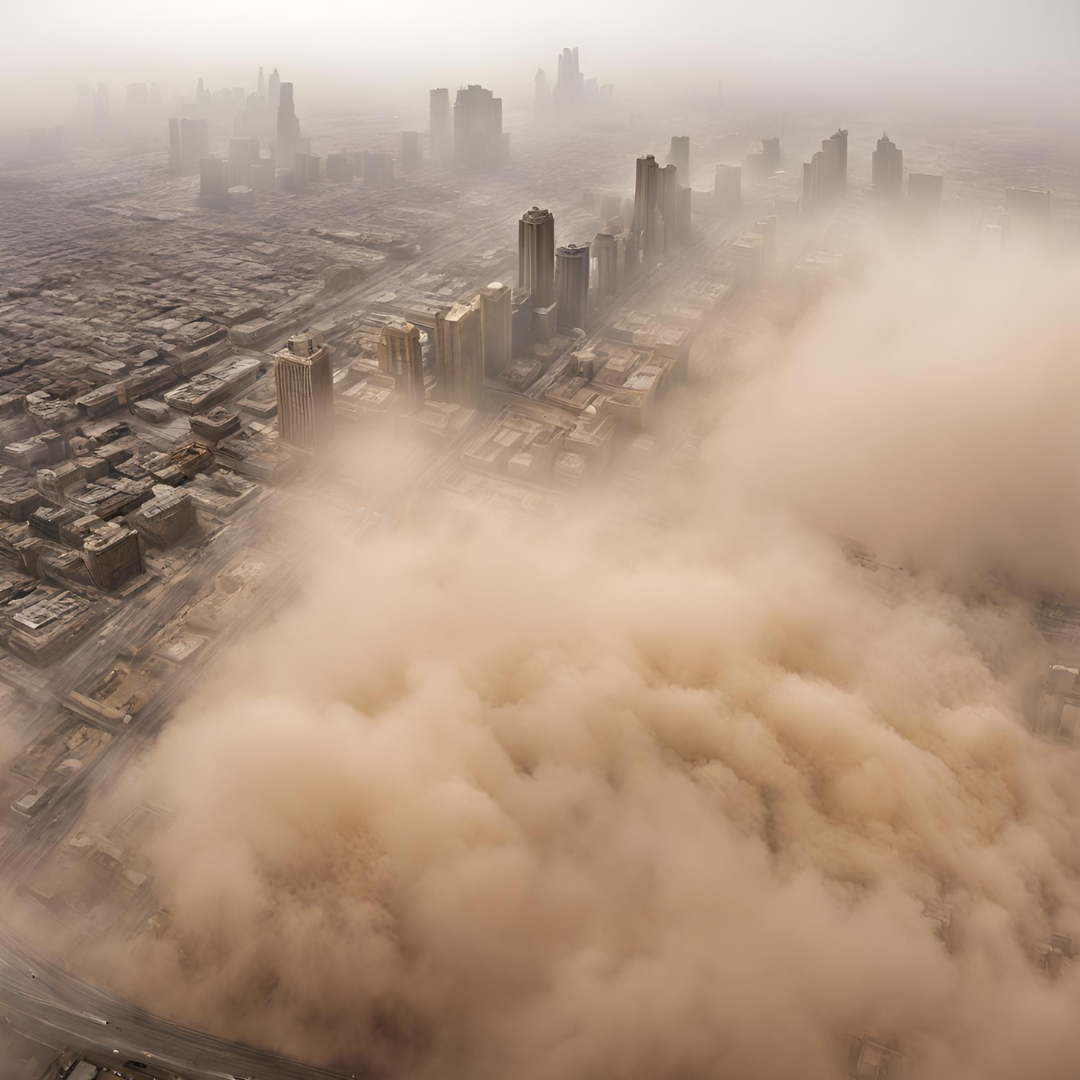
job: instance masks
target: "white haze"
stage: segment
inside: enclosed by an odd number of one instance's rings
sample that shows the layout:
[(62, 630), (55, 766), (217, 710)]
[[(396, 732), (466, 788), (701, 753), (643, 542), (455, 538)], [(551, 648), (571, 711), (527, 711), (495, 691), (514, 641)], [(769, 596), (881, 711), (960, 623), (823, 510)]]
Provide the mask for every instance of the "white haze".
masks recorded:
[(47, 0), (33, 5), (5, 4), (5, 39), (11, 44), (0, 80), (4, 92), (0, 120), (9, 123), (47, 107), (70, 110), (75, 82), (113, 82), (117, 102), (126, 82), (160, 81), (188, 94), (200, 75), (212, 86), (252, 86), (258, 65), (277, 66), (303, 90), (309, 110), (425, 106), (427, 88), (481, 82), (502, 94), (510, 107), (531, 103), (533, 74), (540, 65), (554, 78), (555, 55), (564, 45), (580, 45), (584, 69), (637, 107), (669, 92), (712, 95), (723, 77), (730, 102), (764, 100), (795, 111), (823, 98), (852, 107), (878, 107), (887, 102), (932, 106), (937, 110), (1022, 111), (1030, 117), (1076, 116), (1077, 69), (1073, 52), (1080, 37), (1080, 10), (1072, 0), (949, 0), (887, 0), (874, 4), (845, 0), (708, 3), (704, 0), (678, 0), (661, 8), (648, 0), (578, 4), (560, 0), (538, 7), (468, 0), (452, 3), (357, 4), (332, 0), (242, 0), (226, 4), (195, 0), (150, 5), (129, 0)]

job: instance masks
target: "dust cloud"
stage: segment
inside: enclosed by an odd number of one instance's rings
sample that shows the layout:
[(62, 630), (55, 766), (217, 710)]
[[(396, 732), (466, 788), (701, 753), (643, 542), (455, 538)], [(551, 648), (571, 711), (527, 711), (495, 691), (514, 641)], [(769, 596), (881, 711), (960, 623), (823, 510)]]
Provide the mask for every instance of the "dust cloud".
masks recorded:
[(970, 574), (1008, 573), (1030, 588), (1080, 588), (1080, 506), (1072, 494), (1080, 488), (1080, 428), (1072, 420), (1080, 385), (1077, 351), (1080, 340), (1080, 261), (967, 258), (932, 247), (870, 259), (858, 281), (839, 287), (788, 335), (752, 341), (757, 376), (716, 431), (717, 476), (763, 493), (766, 500), (796, 509), (819, 526), (857, 538), (888, 558)]
[[(1052, 932), (1080, 937), (1080, 779), (1075, 751), (1037, 741), (1023, 724), (1023, 690), (1045, 656), (1028, 619), (1027, 590), (1075, 576), (1077, 433), (1067, 414), (1077, 391), (1078, 267), (873, 259), (858, 281), (835, 289), (789, 332), (745, 343), (755, 374), (719, 409), (698, 472), (664, 491), (658, 514), (596, 512), (554, 524), (430, 515), (363, 545), (328, 535), (304, 598), (237, 648), (220, 677), (196, 693), (161, 739), (145, 776), (154, 797), (177, 809), (175, 823), (150, 851), (170, 930), (114, 961), (147, 1002), (194, 1022), (352, 1071), (366, 1066), (407, 1075), (535, 1080), (837, 1077), (853, 1034), (901, 1047), (930, 1080), (1072, 1077), (1080, 1060), (1080, 973), (1047, 981), (1030, 959)], [(917, 571), (849, 560), (828, 534), (847, 533)], [(938, 904), (952, 911), (947, 934), (925, 915)]]

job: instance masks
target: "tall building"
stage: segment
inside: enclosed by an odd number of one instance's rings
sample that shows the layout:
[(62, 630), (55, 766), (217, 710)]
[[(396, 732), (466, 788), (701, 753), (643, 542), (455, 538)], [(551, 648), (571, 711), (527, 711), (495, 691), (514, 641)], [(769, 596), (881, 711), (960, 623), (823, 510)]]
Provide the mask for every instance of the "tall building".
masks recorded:
[(301, 142), (300, 124), (295, 112), (293, 96), (293, 83), (284, 82), (279, 85), (279, 102), (277, 110), (275, 156), (278, 168), (294, 168), (296, 153), (304, 151)]
[(714, 212), (723, 217), (729, 217), (739, 212), (741, 208), (741, 166), (720, 164), (716, 166), (713, 206)]
[(943, 190), (943, 176), (935, 174), (912, 173), (908, 174), (908, 205), (910, 210), (917, 214), (932, 214), (941, 209)]
[(257, 90), (256, 92), (258, 97), (264, 97), (266, 93), (266, 83), (263, 66), (260, 66), (258, 71), (257, 84)]
[(439, 361), (437, 379), (440, 400), (472, 408), (478, 408), (482, 405), (484, 372), (482, 320), (479, 304), (474, 301), (470, 304), (456, 303), (441, 321), (439, 329), (442, 337), (438, 347)]
[(88, 126), (93, 124), (94, 101), (94, 91), (92, 86), (82, 82), (76, 86), (76, 104), (78, 121), (81, 125)]
[(411, 131), (401, 132), (401, 162), (403, 171), (410, 172), (418, 170), (422, 164), (421, 136), (419, 132)]
[(663, 249), (665, 254), (670, 253), (677, 238), (679, 213), (679, 195), (680, 187), (678, 170), (674, 164), (669, 164), (660, 170), (660, 202), (662, 223)]
[(534, 81), (534, 115), (538, 117), (547, 115), (552, 110), (552, 90), (545, 73), (543, 69), (538, 69)]
[(385, 152), (363, 151), (362, 160), (365, 186), (385, 189), (393, 186), (394, 173), (393, 166), (393, 158), (391, 154)]
[(455, 164), (481, 169), (493, 168), (501, 165), (506, 156), (506, 143), (502, 128), (502, 99), (493, 97), (493, 92), (475, 84), (459, 90), (454, 107), (453, 142), (453, 154)]
[(178, 118), (168, 118), (169, 144), (169, 169), (173, 171), (179, 170), (181, 166), (181, 147), (180, 126)]
[(1014, 246), (1022, 245), (1036, 247), (1046, 243), (1050, 236), (1052, 216), (1052, 196), (1049, 190), (1024, 187), (1008, 187), (1005, 192), (1005, 218), (1003, 222), (1002, 244)]
[(815, 153), (809, 163), (804, 164), (802, 206), (804, 212), (813, 213), (832, 204), (845, 189), (847, 182), (847, 131), (842, 129), (828, 139), (823, 141), (821, 151)]
[(588, 309), (590, 254), (588, 245), (570, 245), (556, 249), (556, 315), (558, 328), (564, 331), (587, 330)]
[(125, 96), (126, 110), (132, 117), (142, 117), (149, 109), (149, 96), (147, 84), (143, 83), (134, 83), (127, 86)]
[(558, 76), (553, 92), (553, 104), (556, 111), (569, 112), (581, 111), (585, 100), (585, 81), (579, 65), (579, 49), (564, 48), (558, 59)]
[(98, 83), (93, 93), (93, 127), (96, 134), (103, 134), (108, 130), (109, 122), (108, 83)]
[(423, 403), (425, 398), (423, 359), (420, 330), (414, 324), (398, 318), (384, 326), (380, 334), (378, 346), (378, 362), (380, 369), (394, 376), (397, 390), (404, 395), (409, 412)]
[(501, 373), (510, 362), (512, 353), (512, 319), (513, 313), (511, 288), (499, 282), (493, 282), (482, 290), (479, 297), (483, 346), (483, 362), (485, 376), (494, 377)]
[(555, 266), (555, 243), (554, 218), (549, 210), (534, 207), (524, 213), (519, 222), (519, 265), (518, 286), (531, 294), (532, 309), (549, 307), (555, 300), (554, 270)]
[(449, 90), (444, 87), (430, 90), (429, 151), (432, 161), (441, 164), (446, 164), (453, 158), (453, 138), (449, 94)]
[(229, 186), (241, 185), (250, 187), (254, 186), (253, 170), (257, 169), (260, 158), (260, 140), (256, 138), (229, 138), (228, 143), (228, 160)]
[(690, 168), (690, 136), (672, 136), (668, 157), (668, 163), (673, 165), (677, 168), (680, 181), (684, 186), (689, 186)]
[(900, 199), (903, 189), (903, 152), (883, 133), (872, 156), (872, 181), (874, 194), (880, 197), (891, 199)]
[(590, 247), (590, 255), (596, 262), (595, 300), (598, 304), (602, 304), (613, 298), (622, 287), (625, 277), (625, 261), (627, 257), (627, 240), (628, 234), (620, 230), (617, 225), (611, 224), (606, 226), (597, 233)]
[(200, 160), (200, 185), (199, 200), (206, 205), (215, 205), (227, 199), (228, 193), (227, 168), (228, 163), (223, 159), (207, 157)]
[[(843, 192), (847, 186), (848, 150), (848, 129), (840, 129), (826, 141), (836, 145), (835, 155), (836, 183), (837, 193)], [(823, 143), (823, 150), (827, 145)]]
[(781, 143), (779, 137), (762, 140), (763, 167), (766, 177), (771, 176), (779, 170), (782, 162), (781, 153)]
[[(178, 139), (179, 167), (185, 169), (195, 169), (203, 158), (209, 156), (209, 140), (208, 123), (205, 118), (194, 118), (184, 117), (179, 119), (176, 131)], [(170, 135), (170, 162), (172, 156), (174, 127), (175, 119), (169, 119)]]
[(678, 198), (676, 228), (676, 239), (680, 242), (687, 242), (692, 237), (692, 190), (688, 187), (679, 185), (678, 190)]
[(316, 451), (327, 447), (333, 440), (334, 412), (333, 372), (329, 347), (324, 344), (321, 333), (314, 332), (290, 337), (286, 348), (276, 354), (274, 368), (280, 437), (285, 444), (301, 450)]
[(268, 106), (275, 113), (279, 106), (280, 102), (280, 86), (281, 80), (276, 66), (271, 73), (268, 83)]
[(662, 181), (661, 170), (653, 155), (645, 155), (637, 159), (634, 203), (633, 230), (639, 237), (638, 241), (642, 262), (651, 263), (661, 252), (663, 244), (662, 197)]

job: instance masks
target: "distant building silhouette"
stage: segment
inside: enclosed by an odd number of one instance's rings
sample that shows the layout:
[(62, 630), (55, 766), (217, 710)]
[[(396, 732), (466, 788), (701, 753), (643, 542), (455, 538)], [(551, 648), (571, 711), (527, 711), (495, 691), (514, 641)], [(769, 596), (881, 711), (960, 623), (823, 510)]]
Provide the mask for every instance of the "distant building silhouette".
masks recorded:
[(454, 107), (453, 155), (455, 164), (480, 169), (488, 169), (500, 166), (507, 156), (507, 140), (502, 129), (502, 100), (493, 96), (493, 92), (475, 84), (459, 90)]
[(873, 191), (876, 196), (892, 199), (900, 199), (903, 189), (903, 152), (883, 134), (877, 143), (876, 148), (872, 155), (872, 175)]

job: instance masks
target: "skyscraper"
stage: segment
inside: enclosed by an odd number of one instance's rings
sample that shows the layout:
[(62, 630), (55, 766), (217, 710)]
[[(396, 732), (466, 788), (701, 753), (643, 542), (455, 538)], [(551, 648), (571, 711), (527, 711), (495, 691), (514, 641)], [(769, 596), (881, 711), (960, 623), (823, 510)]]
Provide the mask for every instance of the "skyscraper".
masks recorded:
[(169, 144), (169, 169), (173, 171), (179, 170), (181, 166), (181, 151), (180, 124), (178, 118), (168, 118)]
[(637, 159), (634, 204), (633, 231), (638, 235), (642, 261), (651, 262), (660, 254), (663, 242), (663, 232), (661, 194), (661, 170), (653, 155), (645, 155)]
[(778, 136), (761, 140), (762, 144), (763, 166), (766, 178), (779, 170), (782, 162), (781, 155), (781, 142)]
[(564, 48), (558, 59), (558, 76), (553, 92), (553, 103), (556, 111), (571, 112), (579, 111), (585, 102), (584, 77), (580, 69), (578, 47)]
[(1046, 243), (1050, 236), (1052, 217), (1052, 196), (1050, 190), (1013, 186), (1005, 189), (1005, 217), (1003, 224), (1002, 240), (1004, 244), (1014, 246), (1023, 245), (1035, 247)]
[(269, 78), (268, 89), (269, 87), (269, 95), (268, 105), (270, 109), (276, 111), (280, 102), (280, 77), (277, 69), (274, 68)]
[(444, 87), (430, 90), (429, 151), (432, 161), (444, 165), (452, 159), (453, 142), (450, 107), (449, 90)]
[(419, 132), (411, 131), (401, 132), (401, 160), (402, 170), (406, 172), (415, 171), (421, 167), (422, 161), (421, 136)]
[[(826, 142), (836, 144), (835, 157), (835, 163), (836, 176), (835, 183), (837, 193), (842, 193), (847, 186), (848, 129), (840, 129)], [(826, 150), (826, 143), (823, 143), (823, 150)]]
[(847, 187), (847, 131), (842, 129), (826, 140), (822, 140), (822, 150), (815, 153), (809, 163), (804, 164), (803, 179), (802, 208), (804, 212), (813, 213), (831, 204)]
[(741, 207), (741, 166), (720, 164), (716, 166), (713, 207), (715, 213), (723, 217), (728, 217), (738, 212)]
[(689, 186), (690, 166), (690, 136), (672, 136), (668, 157), (668, 163), (676, 166), (681, 185)]
[(554, 218), (549, 210), (534, 207), (524, 213), (519, 222), (519, 288), (528, 290), (531, 295), (531, 305), (532, 309), (549, 307), (555, 300), (554, 272), (555, 260)]
[(454, 107), (453, 124), (453, 155), (455, 164), (484, 169), (498, 167), (505, 159), (505, 142), (502, 129), (502, 99), (494, 97), (492, 91), (474, 84), (459, 90)]
[(82, 83), (76, 86), (76, 101), (78, 120), (81, 125), (89, 126), (93, 123), (94, 101), (94, 90), (90, 84)]
[(611, 298), (617, 293), (619, 285), (619, 243), (615, 229), (611, 226), (606, 226), (596, 234), (590, 249), (591, 255), (595, 255), (597, 265), (596, 288), (596, 298), (599, 304)]
[(134, 83), (127, 86), (125, 98), (127, 112), (134, 117), (141, 117), (147, 112), (149, 104), (149, 97), (147, 83)]
[(109, 124), (109, 113), (108, 84), (102, 82), (97, 84), (93, 97), (93, 127), (96, 134), (102, 134), (108, 130)]
[(556, 314), (558, 329), (568, 332), (578, 329), (587, 330), (590, 256), (588, 246), (571, 244), (556, 250)]
[(199, 201), (205, 205), (216, 205), (228, 198), (227, 163), (224, 159), (209, 157), (203, 157), (200, 162), (200, 184)]
[(412, 410), (425, 401), (423, 360), (420, 331), (414, 324), (398, 318), (382, 328), (378, 345), (378, 362), (380, 369), (394, 376), (396, 389), (404, 395), (407, 409)]
[(279, 84), (279, 102), (277, 111), (275, 156), (278, 168), (292, 168), (295, 163), (295, 156), (301, 149), (300, 123), (295, 113), (293, 97), (293, 85), (290, 81)]
[(679, 210), (679, 174), (675, 164), (669, 164), (660, 170), (660, 205), (662, 222), (663, 250), (665, 254), (670, 253), (677, 238)]
[[(179, 119), (179, 143), (180, 167), (186, 169), (195, 168), (201, 160), (209, 155), (209, 140), (208, 123), (206, 118), (194, 118), (184, 117)], [(172, 123), (170, 119), (170, 149), (172, 145)]]
[(908, 177), (908, 207), (916, 216), (932, 214), (938, 211), (941, 207), (943, 191), (943, 175), (917, 173), (911, 172)]
[(512, 349), (512, 289), (500, 282), (493, 282), (481, 291), (479, 298), (483, 344), (484, 375), (494, 377), (501, 373), (510, 362)]
[(886, 133), (877, 141), (877, 146), (872, 155), (872, 173), (873, 191), (876, 196), (892, 199), (898, 199), (902, 196), (903, 182), (903, 152), (889, 140)]
[(552, 91), (546, 75), (543, 69), (538, 69), (534, 81), (534, 115), (538, 117), (546, 115), (552, 109)]
[(286, 348), (276, 354), (274, 368), (280, 436), (283, 442), (292, 447), (308, 451), (322, 450), (333, 441), (334, 415), (333, 373), (329, 347), (324, 344), (321, 334), (314, 332), (291, 337)]
[(438, 351), (439, 355), (438, 389), (441, 400), (477, 409), (482, 405), (484, 369), (482, 323), (479, 304), (475, 300), (472, 304), (456, 303), (441, 322), (440, 329), (442, 337)]

